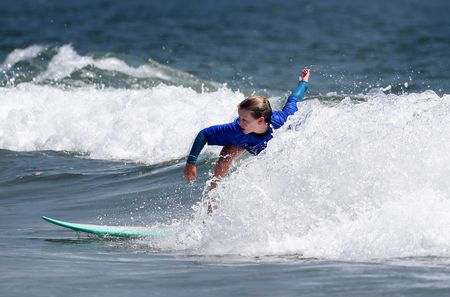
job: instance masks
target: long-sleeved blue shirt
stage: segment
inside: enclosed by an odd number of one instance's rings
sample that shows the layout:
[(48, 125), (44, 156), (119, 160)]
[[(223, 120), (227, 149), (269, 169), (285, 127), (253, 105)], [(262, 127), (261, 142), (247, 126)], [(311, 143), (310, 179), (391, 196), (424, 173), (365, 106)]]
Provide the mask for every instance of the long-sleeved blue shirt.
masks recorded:
[(242, 147), (252, 154), (256, 155), (266, 148), (268, 141), (273, 138), (272, 134), (274, 129), (278, 129), (286, 122), (288, 117), (298, 111), (297, 103), (299, 103), (303, 98), (308, 86), (307, 82), (302, 81), (291, 94), (282, 110), (274, 111), (269, 122), (269, 130), (262, 135), (254, 133), (245, 134), (239, 126), (239, 118), (230, 123), (212, 126), (204, 129), (199, 132), (195, 140), (187, 160), (187, 163), (192, 164), (196, 164), (198, 156), (206, 143), (209, 145), (234, 146)]

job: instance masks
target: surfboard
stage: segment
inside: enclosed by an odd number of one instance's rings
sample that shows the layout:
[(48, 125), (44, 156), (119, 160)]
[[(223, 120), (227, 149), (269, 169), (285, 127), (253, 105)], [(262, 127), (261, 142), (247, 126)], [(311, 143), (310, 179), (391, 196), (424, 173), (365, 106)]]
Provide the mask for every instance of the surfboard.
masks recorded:
[(111, 226), (103, 225), (83, 224), (66, 222), (54, 219), (42, 215), (42, 219), (56, 225), (76, 231), (88, 233), (103, 236), (126, 237), (164, 237), (168, 235), (168, 232), (162, 231), (154, 230), (150, 228), (141, 226)]

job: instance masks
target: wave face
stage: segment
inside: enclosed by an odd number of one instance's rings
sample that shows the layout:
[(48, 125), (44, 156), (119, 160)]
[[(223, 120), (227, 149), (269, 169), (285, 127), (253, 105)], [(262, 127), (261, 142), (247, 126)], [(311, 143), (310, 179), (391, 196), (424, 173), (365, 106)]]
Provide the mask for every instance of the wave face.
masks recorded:
[(166, 243), (182, 248), (189, 247), (206, 254), (240, 254), (249, 256), (299, 254), (308, 257), (343, 259), (365, 259), (433, 255), (450, 257), (450, 183), (448, 178), (450, 174), (450, 95), (441, 97), (430, 91), (421, 93), (397, 96), (374, 92), (365, 96), (368, 101), (356, 103), (349, 98), (332, 105), (313, 100), (302, 103), (301, 112), (290, 118), (290, 125), (277, 132), (266, 151), (256, 157), (243, 160), (231, 175), (208, 195), (216, 201), (218, 207), (212, 216), (206, 215), (200, 204), (193, 219), (178, 226), (186, 235), (180, 243)]
[(109, 87), (115, 88), (138, 89), (153, 87), (161, 83), (168, 85), (181, 85), (199, 90), (206, 88), (217, 89), (221, 84), (200, 79), (190, 74), (162, 65), (151, 59), (146, 60), (138, 57), (124, 55), (102, 54), (91, 54), (81, 55), (75, 51), (71, 44), (67, 44), (60, 47), (41, 45), (34, 45), (21, 49), (16, 49), (7, 55), (0, 69), (0, 86), (14, 86), (26, 82), (30, 82), (42, 85), (55, 85), (69, 87), (96, 86), (100, 88)]

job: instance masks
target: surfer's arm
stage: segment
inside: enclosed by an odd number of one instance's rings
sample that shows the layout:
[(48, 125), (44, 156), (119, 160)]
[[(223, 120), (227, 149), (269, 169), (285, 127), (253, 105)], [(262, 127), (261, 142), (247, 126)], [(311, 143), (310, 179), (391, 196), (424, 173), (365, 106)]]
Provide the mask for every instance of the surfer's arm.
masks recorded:
[(200, 153), (204, 147), (207, 142), (205, 137), (204, 134), (204, 130), (201, 130), (197, 135), (195, 139), (188, 157), (186, 165), (184, 171), (184, 175), (186, 179), (188, 182), (192, 182), (195, 178), (197, 174), (196, 165), (197, 160)]
[(199, 155), (202, 150), (207, 142), (207, 141), (204, 134), (204, 130), (201, 130), (197, 135), (195, 139), (188, 157), (187, 162), (189, 164), (195, 165), (197, 161)]
[(232, 145), (234, 138), (239, 128), (237, 128), (238, 124), (235, 122), (226, 124), (211, 126), (200, 131), (197, 135), (195, 139), (188, 157), (187, 162), (188, 164), (195, 165), (197, 161), (199, 155), (202, 150), (206, 144), (211, 145), (215, 145), (228, 146)]
[(282, 111), (286, 117), (286, 118), (291, 115), (292, 115), (299, 110), (298, 109), (297, 104), (301, 102), (303, 99), (305, 93), (308, 88), (308, 82), (302, 81), (300, 81), (297, 86), (288, 98), (288, 99), (282, 110)]
[(196, 169), (196, 163), (199, 155), (202, 150), (206, 144), (210, 145), (214, 145), (229, 146), (233, 144), (233, 140), (239, 128), (237, 122), (212, 126), (204, 129), (199, 132), (194, 142), (188, 157), (186, 165), (184, 171), (184, 175), (187, 181), (190, 182), (194, 180), (197, 174)]
[(290, 95), (282, 110), (274, 112), (272, 118), (272, 124), (275, 129), (279, 128), (286, 122), (288, 117), (298, 111), (297, 104), (302, 101), (305, 94), (309, 86), (307, 79), (309, 79), (309, 70), (303, 70), (303, 77), (300, 77), (298, 85)]

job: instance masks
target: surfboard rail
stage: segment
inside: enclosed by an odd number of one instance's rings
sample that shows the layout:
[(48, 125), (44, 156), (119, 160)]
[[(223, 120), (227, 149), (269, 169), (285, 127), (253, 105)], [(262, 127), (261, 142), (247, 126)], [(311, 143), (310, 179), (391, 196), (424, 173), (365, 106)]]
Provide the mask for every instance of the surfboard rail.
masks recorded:
[(46, 216), (42, 216), (41, 218), (46, 221), (56, 225), (76, 231), (88, 233), (103, 236), (126, 237), (164, 237), (168, 235), (168, 232), (159, 230), (155, 230), (147, 227), (139, 226), (116, 226), (98, 225), (88, 224), (74, 223), (57, 220)]

